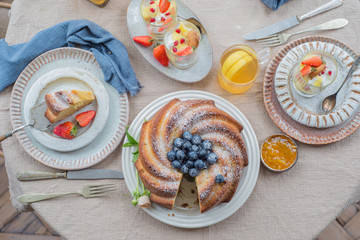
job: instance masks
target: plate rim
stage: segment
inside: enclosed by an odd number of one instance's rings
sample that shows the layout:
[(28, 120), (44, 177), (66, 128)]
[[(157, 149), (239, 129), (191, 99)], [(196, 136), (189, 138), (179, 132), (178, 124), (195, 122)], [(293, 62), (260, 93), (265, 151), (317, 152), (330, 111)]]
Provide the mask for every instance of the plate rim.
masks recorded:
[[(87, 168), (99, 163), (104, 160), (115, 150), (122, 140), (125, 133), (125, 127), (128, 123), (129, 119), (129, 103), (127, 93), (119, 95), (118, 92), (119, 101), (124, 103), (126, 108), (124, 117), (118, 124), (116, 131), (119, 131), (119, 133), (114, 134), (112, 138), (97, 152), (89, 156), (84, 156), (76, 160), (78, 164), (74, 164), (70, 167), (65, 164), (63, 165), (64, 160), (53, 157), (41, 151), (38, 147), (33, 144), (24, 128), (15, 134), (15, 135), (19, 143), (30, 156), (39, 162), (49, 167), (62, 170), (77, 170)], [(28, 82), (38, 69), (50, 62), (48, 59), (55, 60), (67, 58), (76, 58), (94, 65), (97, 68), (101, 70), (101, 68), (92, 52), (80, 48), (68, 47), (61, 47), (44, 52), (30, 62), (19, 75), (12, 89), (10, 100), (10, 116), (11, 124), (14, 129), (22, 125), (22, 112), (21, 107), (24, 95), (23, 94)]]
[[(249, 135), (250, 139), (248, 147), (251, 148), (246, 151), (253, 153), (253, 172), (246, 171), (243, 176), (248, 178), (249, 184), (244, 185), (245, 195), (244, 199), (241, 199), (239, 206), (234, 206), (234, 202), (224, 203), (225, 207), (228, 206), (231, 211), (211, 219), (211, 212), (213, 209), (208, 212), (193, 217), (198, 218), (210, 218), (211, 221), (203, 222), (194, 224), (193, 222), (185, 224), (176, 223), (173, 219), (165, 217), (160, 217), (161, 215), (155, 214), (148, 209), (142, 209), (151, 216), (163, 223), (173, 226), (183, 228), (198, 228), (210, 226), (226, 219), (235, 213), (248, 200), (256, 185), (258, 179), (260, 168), (260, 152), (256, 135), (250, 123), (243, 113), (237, 107), (227, 100), (219, 96), (209, 92), (194, 90), (184, 90), (182, 91), (175, 91), (159, 97), (154, 100), (142, 109), (130, 125), (129, 130), (131, 130), (134, 125), (141, 121), (149, 106), (153, 106), (157, 104), (162, 105), (155, 108), (158, 109), (173, 98), (179, 98), (204, 97), (214, 100), (216, 104), (220, 100), (222, 105), (227, 105), (235, 111), (237, 115), (241, 117), (244, 124), (247, 128), (247, 131), (242, 133), (243, 134)], [(125, 182), (128, 189), (131, 193), (129, 179), (132, 178), (131, 173), (132, 170), (136, 171), (133, 163), (129, 159), (131, 152), (131, 148), (124, 148), (122, 152), (122, 164)], [(159, 208), (165, 211), (173, 212), (177, 210), (173, 209), (166, 209), (156, 204), (154, 208)], [(126, 138), (123, 142), (127, 142)], [(237, 197), (240, 198), (241, 194)], [(152, 108), (151, 111), (155, 111)], [(248, 174), (254, 174), (252, 176)], [(237, 190), (238, 195), (240, 194)], [(217, 206), (221, 207), (222, 205)]]
[[(202, 78), (191, 81), (187, 81), (181, 78), (177, 78), (172, 75), (165, 72), (156, 66), (156, 62), (148, 61), (140, 45), (134, 42), (136, 41), (131, 40), (137, 50), (146, 61), (153, 67), (158, 71), (168, 77), (177, 81), (185, 83), (193, 83), (198, 82), (202, 80), (208, 76), (211, 70), (214, 63), (214, 53), (213, 46), (209, 37), (209, 35), (207, 31), (206, 32), (207, 38), (208, 41), (210, 45), (211, 49), (210, 54), (211, 52), (211, 64), (207, 72)], [(127, 27), (128, 33), (131, 38), (133, 37), (130, 31), (128, 17), (130, 5), (135, 1), (130, 1), (129, 6), (128, 4), (126, 15)], [(178, 2), (180, 1), (183, 5), (187, 7), (197, 19), (201, 22), (197, 15), (193, 12), (191, 8), (181, 0), (175, 0)], [(192, 68), (191, 66), (189, 69), (178, 69), (177, 67), (177, 70), (186, 71)], [(206, 30), (205, 25), (204, 27), (205, 29)]]
[[(279, 50), (277, 52), (270, 61), (267, 67), (264, 75), (263, 90), (263, 101), (268, 114), (274, 123), (286, 134), (302, 143), (314, 145), (322, 145), (336, 142), (345, 138), (354, 132), (360, 125), (360, 111), (359, 111), (346, 121), (330, 128), (325, 128), (319, 129), (324, 132), (331, 130), (333, 128), (340, 128), (335, 133), (323, 134), (321, 136), (309, 135), (298, 129), (292, 122), (295, 122), (307, 129), (313, 129), (320, 130), (318, 129), (304, 125), (293, 120), (282, 108), (278, 109), (274, 106), (274, 101), (279, 104), (277, 97), (273, 99), (272, 95), (275, 91), (274, 86), (274, 79), (277, 68), (281, 60), (287, 51), (300, 43), (313, 41), (330, 42), (334, 44), (342, 45), (346, 49), (350, 51), (349, 55), (353, 57), (358, 55), (354, 50), (342, 42), (336, 39), (330, 37), (318, 35), (314, 35), (312, 36), (308, 36), (296, 39), (289, 43)], [(285, 118), (279, 113), (281, 112), (285, 113)]]

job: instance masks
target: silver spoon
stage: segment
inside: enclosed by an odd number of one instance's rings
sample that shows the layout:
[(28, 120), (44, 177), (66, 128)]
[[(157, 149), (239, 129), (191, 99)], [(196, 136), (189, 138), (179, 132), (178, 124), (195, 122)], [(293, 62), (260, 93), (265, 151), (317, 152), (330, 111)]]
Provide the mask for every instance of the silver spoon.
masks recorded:
[(192, 18), (184, 18), (178, 15), (178, 19), (183, 20), (181, 21), (186, 21), (190, 22), (196, 26), (199, 30), (201, 34), (205, 34), (207, 33), (205, 29), (201, 23), (200, 22), (200, 21), (195, 18), (191, 17)]
[(360, 63), (360, 55), (356, 57), (353, 64), (343, 82), (339, 88), (335, 93), (331, 95), (326, 97), (322, 102), (322, 111), (323, 113), (327, 113), (333, 110), (336, 105), (336, 97), (338, 93), (341, 89), (347, 80), (351, 77), (353, 73), (356, 69)]

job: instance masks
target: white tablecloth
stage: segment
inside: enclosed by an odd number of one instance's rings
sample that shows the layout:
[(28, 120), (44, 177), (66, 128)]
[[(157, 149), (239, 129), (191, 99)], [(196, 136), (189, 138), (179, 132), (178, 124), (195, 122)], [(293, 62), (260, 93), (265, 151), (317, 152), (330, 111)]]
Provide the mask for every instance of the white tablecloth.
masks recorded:
[[(299, 159), (297, 165), (289, 171), (281, 174), (274, 174), (261, 167), (257, 184), (248, 201), (232, 216), (223, 222), (207, 228), (188, 230), (168, 226), (152, 218), (139, 208), (131, 206), (131, 198), (123, 195), (128, 193), (124, 181), (106, 180), (99, 182), (116, 182), (120, 190), (108, 197), (88, 200), (78, 197), (61, 198), (32, 204), (33, 208), (62, 236), (67, 239), (181, 239), (284, 239), (309, 239), (317, 235), (344, 207), (357, 199), (360, 180), (360, 166), (358, 148), (360, 141), (360, 133), (358, 131), (342, 141), (328, 146), (311, 146), (299, 143)], [(270, 10), (258, 0), (229, 0), (225, 1), (207, 0), (192, 1), (184, 0), (197, 14), (208, 30), (214, 49), (214, 64), (209, 75), (203, 81), (193, 84), (186, 84), (174, 81), (158, 72), (145, 61), (133, 45), (127, 31), (126, 22), (126, 13), (129, 0), (111, 0), (105, 8), (101, 9), (84, 0), (15, 0), (6, 39), (11, 44), (27, 41), (39, 31), (65, 20), (85, 18), (94, 21), (112, 33), (125, 44), (128, 49), (130, 59), (138, 78), (145, 87), (137, 97), (130, 97), (130, 121), (134, 119), (137, 113), (151, 101), (167, 93), (179, 90), (194, 89), (208, 91), (221, 96), (235, 104), (245, 115), (252, 125), (260, 143), (269, 135), (281, 132), (268, 116), (263, 104), (262, 83), (265, 67), (261, 72), (256, 83), (249, 92), (241, 95), (232, 95), (220, 88), (216, 79), (219, 58), (224, 49), (234, 44), (248, 44), (258, 50), (262, 47), (254, 42), (248, 42), (243, 39), (243, 34), (296, 14), (302, 14), (328, 1), (326, 0), (293, 0), (284, 5), (276, 12)], [(22, 148), (15, 137), (3, 142), (7, 170), (10, 181), (11, 195), (17, 208), (23, 209), (15, 200), (21, 193), (40, 192), (59, 192), (76, 189), (93, 182), (83, 181), (54, 180), (31, 182), (18, 182), (14, 176), (19, 169), (38, 170), (51, 170), (31, 158)], [(359, 17), (360, 5), (359, 0), (345, 0), (343, 6), (305, 21), (287, 32), (293, 32), (340, 17), (349, 19), (349, 25), (344, 29), (320, 33), (344, 42), (359, 53), (360, 25)], [(0, 133), (10, 129), (9, 106), (11, 87), (0, 93)], [(121, 170), (121, 150), (119, 147), (108, 159), (94, 167)], [(275, 47), (274, 52), (281, 48)]]

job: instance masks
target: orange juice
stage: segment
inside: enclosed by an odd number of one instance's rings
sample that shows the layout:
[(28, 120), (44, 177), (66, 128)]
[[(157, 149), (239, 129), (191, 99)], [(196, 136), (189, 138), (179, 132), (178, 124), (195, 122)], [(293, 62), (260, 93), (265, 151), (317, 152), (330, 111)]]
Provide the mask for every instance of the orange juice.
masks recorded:
[(220, 66), (218, 72), (218, 81), (221, 87), (228, 91), (232, 93), (242, 93), (247, 91), (254, 83), (257, 76), (259, 72), (260, 66), (256, 52), (251, 48), (247, 46), (241, 45), (235, 45), (235, 46), (228, 48), (223, 54), (220, 61)]

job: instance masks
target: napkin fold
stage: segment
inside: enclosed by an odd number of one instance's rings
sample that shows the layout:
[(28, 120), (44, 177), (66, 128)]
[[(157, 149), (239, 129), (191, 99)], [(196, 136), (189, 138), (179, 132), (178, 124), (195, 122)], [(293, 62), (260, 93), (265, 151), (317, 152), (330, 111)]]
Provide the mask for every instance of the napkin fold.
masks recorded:
[(261, 0), (262, 2), (270, 8), (275, 11), (276, 10), (283, 4), (289, 1), (290, 0)]
[(137, 79), (130, 63), (126, 47), (110, 33), (98, 25), (88, 20), (72, 20), (57, 24), (36, 34), (29, 42), (13, 45), (8, 45), (4, 38), (0, 40), (0, 92), (10, 85), (14, 83), (21, 72), (34, 58), (45, 52), (56, 48), (65, 47), (80, 47), (93, 53), (104, 74), (105, 81), (112, 85), (120, 94), (128, 92), (133, 96), (139, 92), (141, 86)]

